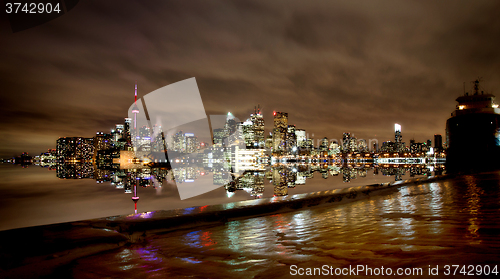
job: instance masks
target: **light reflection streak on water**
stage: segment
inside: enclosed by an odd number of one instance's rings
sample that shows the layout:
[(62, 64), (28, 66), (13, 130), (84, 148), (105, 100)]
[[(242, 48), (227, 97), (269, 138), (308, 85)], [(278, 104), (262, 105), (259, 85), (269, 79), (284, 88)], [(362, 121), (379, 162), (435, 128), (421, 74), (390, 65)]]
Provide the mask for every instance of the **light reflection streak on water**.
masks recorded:
[(474, 176), (469, 175), (465, 177), (467, 188), (467, 205), (468, 213), (471, 215), (468, 220), (469, 224), (468, 229), (467, 227), (468, 233), (467, 237), (471, 239), (471, 243), (478, 244), (482, 241), (477, 239), (480, 237), (478, 230), (480, 225), (480, 221), (478, 220), (477, 216), (480, 212), (481, 206), (480, 202), (481, 200), (481, 196), (485, 192), (477, 186), (476, 180)]
[[(414, 225), (414, 220), (411, 216), (415, 211), (415, 199), (412, 195), (415, 189), (410, 189), (410, 187), (405, 187), (401, 189), (400, 193), (402, 196), (401, 198), (396, 200), (399, 202), (400, 212), (411, 215), (409, 216), (404, 215), (404, 217), (400, 218), (398, 231), (405, 241), (411, 240), (413, 235), (415, 234)], [(405, 246), (405, 248), (409, 249), (413, 248), (410, 246)]]
[(217, 244), (217, 242), (212, 239), (212, 234), (213, 233), (208, 230), (205, 231), (201, 230), (197, 230), (199, 231), (194, 231), (187, 234), (184, 238), (184, 242), (189, 246), (196, 248), (208, 247), (213, 246)]
[(132, 258), (133, 255), (131, 250), (127, 249), (124, 249), (124, 250), (117, 254), (116, 257), (119, 258), (119, 262), (123, 264), (123, 265), (120, 266), (120, 270), (125, 271), (133, 268), (137, 266), (137, 264), (131, 264), (129, 263)]
[(282, 239), (288, 232), (290, 225), (291, 224), (287, 222), (282, 214), (276, 214), (271, 216), (274, 220), (273, 225), (273, 229), (272, 231), (276, 233), (277, 240), (277, 244), (276, 246), (278, 254), (283, 255), (283, 256), (287, 253), (288, 249), (284, 244), (286, 244), (286, 240)]
[(240, 240), (240, 231), (239, 229), (240, 225), (240, 221), (230, 221), (232, 222), (228, 222), (226, 231), (224, 232), (227, 234), (227, 238), (229, 242), (229, 248), (233, 250), (233, 251), (237, 251), (241, 249), (239, 244)]
[(306, 220), (311, 218), (310, 217), (310, 211), (302, 211), (293, 215), (293, 219), (294, 231), (299, 238), (305, 241), (309, 240), (308, 239), (308, 235), (307, 233), (308, 231), (306, 227)]
[(198, 264), (198, 263), (202, 263), (202, 261), (198, 260), (193, 257), (186, 257), (184, 258), (180, 258), (180, 259), (189, 263)]
[(431, 211), (432, 215), (441, 215), (442, 205), (443, 207), (441, 188), (439, 184), (435, 182), (429, 184), (430, 193), (430, 197), (431, 199), (429, 203), (429, 208)]
[(188, 245), (194, 248), (202, 248), (203, 246), (200, 242), (200, 236), (201, 230), (197, 230), (199, 231), (194, 231), (186, 234), (184, 238), (184, 242)]
[[(430, 201), (428, 205), (430, 212), (430, 216), (442, 216), (443, 203), (442, 188), (438, 183), (434, 182), (429, 184), (430, 194)], [(442, 222), (439, 218), (428, 223), (430, 227), (429, 231), (435, 234), (440, 234), (442, 231)]]
[(400, 194), (403, 196), (399, 199), (396, 200), (399, 202), (401, 212), (406, 213), (413, 213), (415, 210), (415, 205), (409, 201), (412, 199), (411, 195), (414, 190), (412, 191), (411, 192), (410, 187), (404, 187), (400, 190)]
[(159, 257), (157, 252), (158, 250), (157, 248), (150, 246), (146, 247), (142, 247), (134, 250), (135, 253), (140, 257), (142, 261), (146, 261), (147, 264), (144, 264), (140, 266), (146, 273), (156, 272), (162, 269), (161, 267), (157, 269), (158, 265), (161, 266), (162, 261), (162, 257)]
[(211, 238), (212, 234), (210, 231), (206, 231), (201, 234), (202, 245), (206, 247), (212, 246), (218, 243), (216, 242)]

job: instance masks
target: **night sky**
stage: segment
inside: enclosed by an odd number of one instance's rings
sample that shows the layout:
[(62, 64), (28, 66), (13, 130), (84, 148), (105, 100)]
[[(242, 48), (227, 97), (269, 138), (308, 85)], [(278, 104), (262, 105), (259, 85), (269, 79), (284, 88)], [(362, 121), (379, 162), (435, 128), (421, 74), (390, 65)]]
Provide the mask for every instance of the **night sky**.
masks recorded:
[(258, 103), (263, 109), (267, 130), (272, 127), (272, 110), (289, 112), (289, 123), (306, 130), (312, 136), (340, 139), (343, 132), (350, 132), (361, 139), (393, 140), (394, 122), (402, 125), (403, 141), (432, 139), (434, 134), (444, 134), (446, 121), (455, 107), (455, 99), (463, 93), (463, 81), (470, 92), (470, 81), (482, 76), (484, 90), (499, 96), (500, 88), (500, 1), (212, 1), (121, 1), (82, 1), (70, 12), (48, 23), (14, 34), (4, 15), (0, 22), (0, 66), (1, 100), (0, 157), (9, 157), (26, 151), (33, 155), (54, 147), (58, 137), (71, 136), (93, 137), (96, 131), (108, 132), (116, 123), (122, 123), (133, 100), (134, 84), (137, 79), (140, 97), (163, 86), (192, 77), (196, 78), (207, 114), (225, 114), (229, 111), (244, 121)]

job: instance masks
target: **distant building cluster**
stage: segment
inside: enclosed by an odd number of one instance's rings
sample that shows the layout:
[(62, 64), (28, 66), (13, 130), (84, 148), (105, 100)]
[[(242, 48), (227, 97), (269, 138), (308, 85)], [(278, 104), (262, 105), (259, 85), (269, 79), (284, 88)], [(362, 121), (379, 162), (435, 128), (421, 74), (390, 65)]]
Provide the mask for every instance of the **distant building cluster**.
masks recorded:
[(403, 155), (408, 157), (410, 156), (421, 157), (429, 155), (434, 155), (444, 158), (445, 154), (445, 150), (443, 146), (442, 135), (438, 134), (434, 135), (434, 146), (432, 146), (432, 140), (428, 140), (425, 142), (417, 142), (413, 139), (410, 140), (410, 144), (408, 147), (402, 140), (401, 125), (395, 123), (395, 141), (384, 141), (378, 153), (396, 153), (399, 155), (403, 154)]

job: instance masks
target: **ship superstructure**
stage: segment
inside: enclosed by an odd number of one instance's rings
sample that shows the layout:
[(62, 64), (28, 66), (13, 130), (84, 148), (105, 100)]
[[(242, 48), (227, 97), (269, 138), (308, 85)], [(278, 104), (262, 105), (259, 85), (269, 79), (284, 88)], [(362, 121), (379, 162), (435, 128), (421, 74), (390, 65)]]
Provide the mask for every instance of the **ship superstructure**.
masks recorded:
[(448, 119), (446, 127), (446, 135), (448, 147), (447, 158), (448, 169), (452, 171), (456, 170), (481, 169), (495, 169), (500, 167), (500, 128), (500, 110), (495, 102), (495, 96), (480, 90), (479, 80), (473, 81), (473, 89), (472, 94), (466, 93), (456, 99), (457, 103), (456, 110), (451, 113), (451, 118)]

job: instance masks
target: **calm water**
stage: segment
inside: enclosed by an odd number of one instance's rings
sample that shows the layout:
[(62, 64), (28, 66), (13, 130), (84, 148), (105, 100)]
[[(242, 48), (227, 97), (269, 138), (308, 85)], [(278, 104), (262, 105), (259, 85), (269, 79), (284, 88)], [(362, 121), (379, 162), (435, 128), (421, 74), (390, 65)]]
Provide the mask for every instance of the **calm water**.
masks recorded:
[[(223, 225), (179, 231), (149, 237), (145, 243), (78, 260), (68, 271), (75, 278), (163, 278), (167, 277), (190, 278), (277, 278), (291, 277), (290, 266), (294, 264), (298, 268), (321, 268), (324, 264), (334, 268), (352, 265), (365, 265), (370, 268), (391, 267), (395, 273), (397, 268), (422, 268), (423, 274), (412, 276), (416, 278), (428, 277), (428, 267), (438, 267), (439, 278), (444, 277), (445, 265), (474, 265), (474, 275), (487, 264), (491, 270), (500, 263), (500, 191), (500, 171), (476, 175), (469, 175), (437, 182), (406, 186), (391, 194), (376, 196), (348, 204), (319, 208), (313, 208), (282, 214), (230, 221)], [(457, 271), (457, 277), (463, 276)]]
[[(95, 172), (82, 167), (58, 168), (57, 171), (32, 165), (24, 169), (17, 165), (0, 164), (0, 200), (2, 217), (0, 221), (0, 230), (118, 215), (135, 213), (131, 193), (124, 193), (129, 188), (131, 181), (140, 181), (149, 187), (138, 187), (138, 211), (141, 212), (225, 203), (256, 198), (256, 196), (269, 197), (280, 195), (303, 193), (393, 181), (396, 174), (403, 179), (410, 179), (410, 170), (390, 167), (380, 167), (375, 170), (362, 166), (351, 168), (342, 168), (324, 165), (308, 166), (291, 166), (285, 171), (271, 171), (239, 180), (235, 187), (227, 190), (223, 187), (193, 198), (181, 201), (175, 183), (167, 176), (159, 187), (154, 187), (148, 178), (150, 174), (146, 175), (129, 172), (125, 178), (116, 178), (121, 181), (113, 185), (110, 181), (98, 182), (93, 178), (75, 179), (61, 179), (57, 177), (75, 177), (98, 176), (104, 180), (114, 180), (104, 175), (111, 176), (112, 172)], [(204, 175), (198, 175), (197, 179), (214, 180), (211, 173)], [(260, 187), (251, 187), (256, 180), (260, 181)], [(417, 169), (415, 173), (422, 174), (422, 169)], [(277, 184), (276, 176), (283, 180)], [(135, 180), (141, 176), (141, 180)]]

